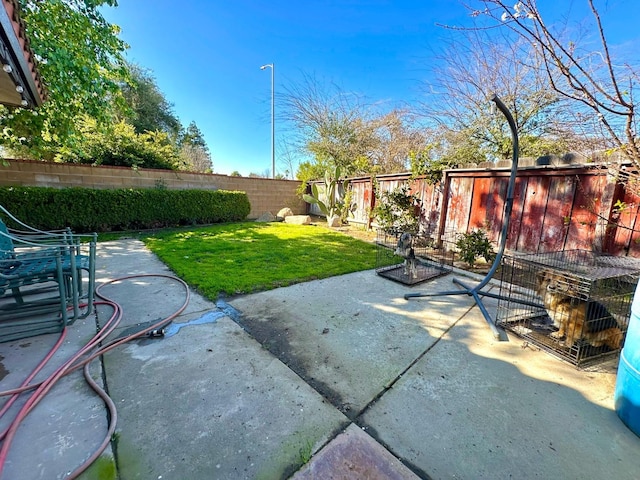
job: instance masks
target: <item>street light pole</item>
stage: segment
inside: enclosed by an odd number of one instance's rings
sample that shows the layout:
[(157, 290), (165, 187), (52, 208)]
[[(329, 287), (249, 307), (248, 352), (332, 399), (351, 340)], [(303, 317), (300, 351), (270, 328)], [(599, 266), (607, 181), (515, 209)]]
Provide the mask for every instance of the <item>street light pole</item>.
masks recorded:
[(260, 69), (263, 70), (267, 68), (271, 68), (271, 149), (272, 171), (272, 178), (275, 178), (275, 122), (274, 111), (275, 113), (274, 104), (274, 76), (275, 68), (273, 63), (261, 66)]

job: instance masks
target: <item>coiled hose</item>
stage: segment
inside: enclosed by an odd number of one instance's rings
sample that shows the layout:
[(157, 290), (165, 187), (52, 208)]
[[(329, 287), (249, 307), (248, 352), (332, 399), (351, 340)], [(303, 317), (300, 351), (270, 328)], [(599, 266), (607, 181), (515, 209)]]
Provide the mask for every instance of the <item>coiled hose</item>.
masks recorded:
[[(67, 326), (63, 329), (58, 340), (49, 352), (26, 378), (18, 388), (0, 392), (0, 396), (11, 396), (0, 411), (0, 418), (6, 413), (21, 394), (32, 391), (31, 395), (5, 430), (0, 433), (2, 444), (0, 448), (0, 478), (5, 465), (12, 441), (21, 423), (26, 417), (62, 377), (82, 367), (85, 380), (103, 401), (109, 412), (109, 424), (104, 440), (89, 458), (69, 474), (66, 478), (75, 479), (88, 468), (102, 453), (110, 443), (117, 421), (117, 412), (115, 404), (105, 391), (91, 377), (89, 369), (92, 361), (111, 350), (127, 342), (146, 336), (151, 332), (161, 330), (183, 312), (189, 303), (190, 293), (187, 284), (177, 277), (163, 274), (142, 274), (122, 277), (104, 282), (96, 288), (95, 295), (103, 301), (96, 301), (94, 305), (107, 305), (113, 309), (113, 313), (102, 328), (80, 349), (43, 381), (35, 384), (30, 383), (59, 349), (67, 335)], [(175, 312), (142, 330), (130, 335), (117, 338), (101, 345), (117, 327), (122, 319), (123, 311), (119, 304), (100, 293), (102, 288), (113, 283), (134, 279), (151, 277), (169, 279), (178, 283), (184, 288), (184, 302)]]

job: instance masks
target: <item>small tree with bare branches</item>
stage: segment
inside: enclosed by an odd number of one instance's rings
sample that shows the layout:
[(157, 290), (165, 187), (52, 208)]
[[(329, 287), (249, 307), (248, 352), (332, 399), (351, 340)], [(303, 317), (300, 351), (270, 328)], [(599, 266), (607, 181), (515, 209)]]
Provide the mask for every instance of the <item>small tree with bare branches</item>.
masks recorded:
[(618, 151), (640, 168), (640, 147), (637, 136), (637, 121), (635, 103), (635, 96), (638, 86), (638, 72), (631, 64), (614, 60), (605, 32), (600, 13), (593, 0), (586, 0), (594, 22), (593, 34), (597, 37), (598, 48), (593, 48), (581, 31), (571, 32), (566, 28), (556, 29), (545, 21), (536, 0), (522, 0), (513, 5), (502, 0), (476, 0), (480, 8), (470, 5), (471, 14), (476, 17), (484, 16), (490, 20), (489, 28), (500, 26), (509, 30), (529, 43), (538, 57), (551, 89), (562, 98), (571, 102), (573, 112), (578, 123), (584, 127), (585, 135), (601, 135), (608, 140), (611, 149)]

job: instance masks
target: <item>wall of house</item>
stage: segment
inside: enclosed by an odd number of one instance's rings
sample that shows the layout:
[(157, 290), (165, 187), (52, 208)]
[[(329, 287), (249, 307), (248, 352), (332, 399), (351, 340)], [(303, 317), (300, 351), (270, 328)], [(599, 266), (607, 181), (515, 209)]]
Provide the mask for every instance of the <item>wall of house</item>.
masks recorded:
[(135, 170), (125, 167), (96, 166), (21, 160), (6, 160), (6, 165), (0, 165), (0, 186), (38, 186), (59, 188), (78, 187), (106, 189), (121, 188), (151, 188), (186, 189), (219, 189), (246, 192), (251, 204), (251, 210), (248, 218), (255, 219), (267, 211), (275, 215), (281, 208), (288, 207), (296, 214), (305, 214), (308, 206), (295, 194), (301, 182), (297, 181), (247, 177), (235, 177), (223, 175), (195, 173), (150, 169), (141, 169)]

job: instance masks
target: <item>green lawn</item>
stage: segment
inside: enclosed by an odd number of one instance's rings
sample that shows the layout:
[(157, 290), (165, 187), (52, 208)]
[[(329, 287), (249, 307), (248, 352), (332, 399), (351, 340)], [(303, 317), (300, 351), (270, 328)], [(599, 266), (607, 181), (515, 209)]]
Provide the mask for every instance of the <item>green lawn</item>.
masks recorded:
[(216, 299), (220, 295), (234, 295), (270, 289), (291, 284), (374, 268), (376, 260), (376, 246), (321, 226), (293, 225), (282, 223), (266, 223), (244, 222), (193, 228), (186, 230), (168, 230), (150, 234), (143, 234), (139, 237), (164, 263), (191, 286), (210, 299)]

